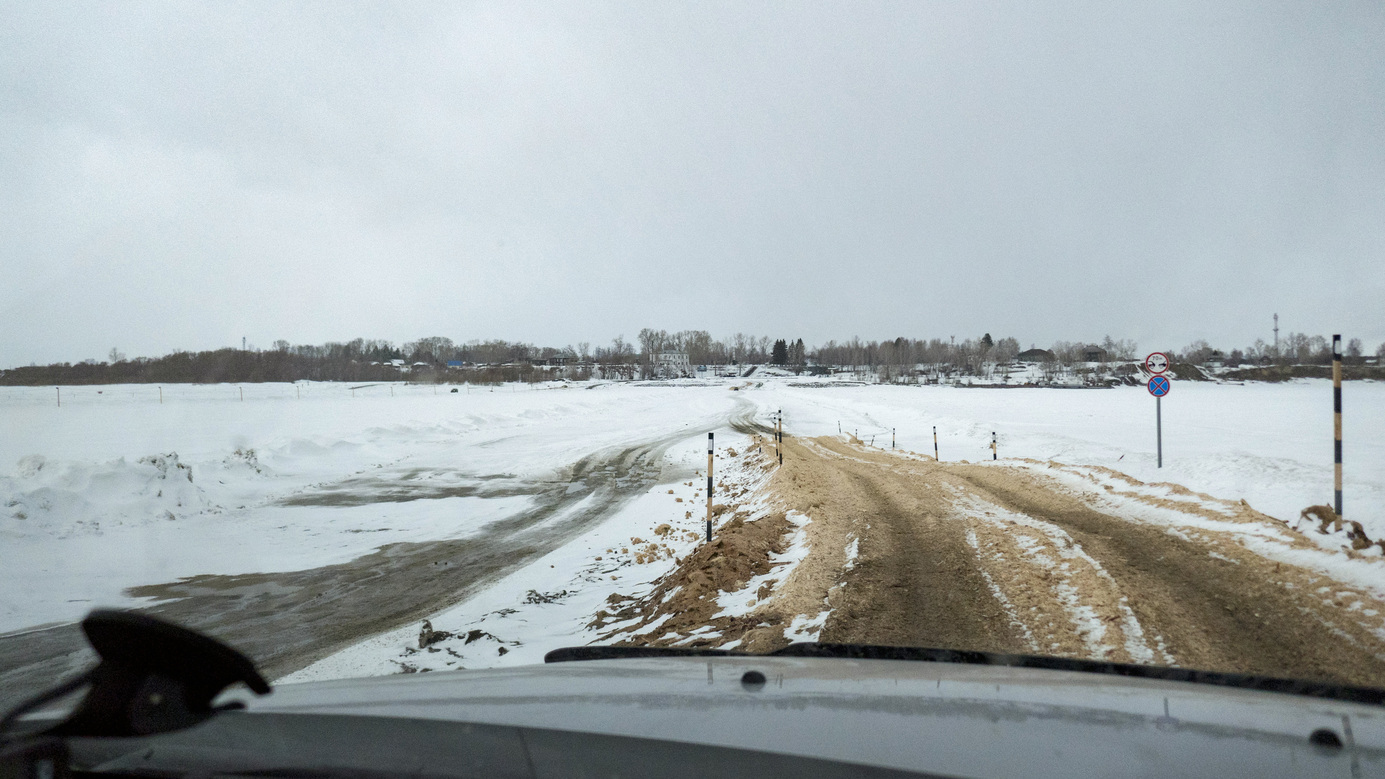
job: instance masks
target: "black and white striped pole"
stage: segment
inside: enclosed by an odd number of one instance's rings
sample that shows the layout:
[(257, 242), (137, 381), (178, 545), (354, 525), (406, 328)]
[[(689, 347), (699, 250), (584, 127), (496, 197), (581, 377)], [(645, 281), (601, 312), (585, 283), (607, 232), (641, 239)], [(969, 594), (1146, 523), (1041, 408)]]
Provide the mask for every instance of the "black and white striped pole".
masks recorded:
[(938, 442), (936, 426), (933, 426), (933, 434), (935, 453), (935, 462), (939, 461), (938, 448)]
[(895, 443), (896, 433), (895, 428), (892, 428), (892, 432), (891, 449), (893, 450), (895, 447)]
[(991, 447), (993, 454), (993, 461), (996, 461), (998, 459), (997, 446), (997, 437), (995, 432), (993, 430), (992, 437)]
[(1338, 517), (1342, 517), (1343, 509), (1342, 419), (1342, 361), (1341, 334), (1333, 334), (1333, 380), (1334, 412), (1334, 474), (1335, 510)]
[(708, 432), (708, 446), (707, 453), (708, 457), (707, 478), (707, 504), (706, 527), (706, 539), (708, 543), (712, 540), (713, 498), (714, 483), (713, 482), (713, 467), (714, 433)]

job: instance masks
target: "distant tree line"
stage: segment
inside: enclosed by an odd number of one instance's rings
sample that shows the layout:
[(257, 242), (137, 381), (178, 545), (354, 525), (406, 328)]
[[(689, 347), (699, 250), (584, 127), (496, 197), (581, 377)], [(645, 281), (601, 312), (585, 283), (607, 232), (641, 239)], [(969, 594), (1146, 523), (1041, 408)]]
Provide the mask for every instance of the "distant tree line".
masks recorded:
[[(1329, 365), (1332, 361), (1331, 341), (1322, 335), (1311, 336), (1303, 333), (1293, 332), (1284, 337), (1277, 346), (1260, 339), (1245, 349), (1234, 349), (1224, 352), (1214, 348), (1206, 340), (1197, 340), (1177, 352), (1179, 361), (1200, 365), (1215, 361), (1229, 367), (1263, 365), (1289, 366), (1294, 365)], [(1361, 365), (1367, 357), (1360, 338), (1349, 338), (1344, 346), (1344, 362), (1349, 365)], [(1373, 355), (1378, 359), (1385, 358), (1385, 343), (1381, 343)]]
[[(397, 345), (385, 340), (359, 339), (315, 345), (294, 345), (280, 339), (269, 350), (228, 348), (197, 352), (177, 351), (166, 356), (129, 358), (112, 348), (106, 362), (90, 361), (0, 369), (0, 385), (63, 385), (132, 383), (185, 383), (321, 381), (538, 381), (561, 375), (570, 378), (631, 378), (651, 375), (656, 356), (663, 351), (685, 352), (692, 365), (771, 364), (797, 371), (871, 371), (886, 379), (922, 373), (987, 376), (1012, 364), (1023, 349), (1014, 337), (950, 338), (834, 341), (808, 349), (803, 340), (739, 334), (717, 340), (704, 330), (664, 331), (643, 328), (633, 344), (618, 336), (605, 346), (582, 342), (562, 348), (499, 340), (474, 340), (461, 343), (437, 335)], [(1325, 337), (1292, 332), (1276, 347), (1261, 340), (1247, 348), (1221, 352), (1202, 339), (1172, 353), (1176, 362), (1200, 365), (1216, 362), (1226, 366), (1324, 366), (1331, 362), (1331, 345)], [(1058, 341), (1039, 354), (1046, 371), (1063, 372), (1082, 362), (1095, 346), (1104, 361), (1127, 362), (1143, 358), (1135, 342), (1106, 337), (1098, 344)], [(1349, 339), (1345, 350), (1347, 365), (1360, 365), (1366, 360), (1360, 339)], [(1385, 357), (1385, 343), (1374, 354)]]

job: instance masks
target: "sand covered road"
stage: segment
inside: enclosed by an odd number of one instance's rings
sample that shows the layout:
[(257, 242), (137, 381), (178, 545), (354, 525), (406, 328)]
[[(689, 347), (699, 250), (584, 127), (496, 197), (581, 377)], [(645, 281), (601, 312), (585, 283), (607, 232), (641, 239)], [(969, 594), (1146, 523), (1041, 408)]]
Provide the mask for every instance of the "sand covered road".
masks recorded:
[[(833, 607), (819, 640), (1026, 652), (1334, 680), (1371, 685), (1385, 685), (1385, 605), (1370, 588), (1343, 582), (1312, 566), (1285, 562), (1325, 554), (1288, 527), (1245, 506), (1172, 490), (1173, 500), (1117, 474), (1100, 474), (1114, 481), (1059, 479), (1082, 471), (1044, 463), (952, 464), (877, 450), (830, 438), (797, 441), (785, 440), (785, 466), (770, 484), (786, 506), (812, 516), (825, 550), (858, 544), (858, 558), (823, 594)], [(1382, 566), (1378, 558), (1348, 561), (1357, 566)], [(1267, 547), (1269, 556), (1249, 547)]]
[[(769, 510), (722, 525), (716, 542), (693, 553), (643, 603), (617, 604), (611, 619), (636, 619), (632, 626), (603, 637), (624, 643), (731, 647), (768, 652), (802, 637), (797, 625), (821, 626), (812, 637), (820, 641), (932, 647), (1065, 656), (1385, 686), (1385, 603), (1378, 586), (1385, 561), (1323, 548), (1294, 529), (1243, 504), (1195, 494), (1175, 485), (1149, 485), (1105, 469), (1020, 460), (980, 463), (935, 463), (931, 457), (883, 450), (838, 437), (785, 438), (783, 467), (775, 467), (772, 442), (750, 456), (773, 473), (762, 497)], [(731, 592), (747, 592), (749, 608), (731, 614), (725, 607)], [(804, 543), (809, 551), (794, 563), (783, 562), (790, 543)]]

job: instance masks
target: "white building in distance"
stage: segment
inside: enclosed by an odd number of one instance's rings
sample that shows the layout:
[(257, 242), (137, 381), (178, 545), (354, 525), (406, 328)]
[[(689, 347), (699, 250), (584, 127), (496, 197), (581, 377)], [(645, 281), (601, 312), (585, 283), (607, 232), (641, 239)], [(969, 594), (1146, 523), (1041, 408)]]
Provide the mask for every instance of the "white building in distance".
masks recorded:
[(687, 353), (683, 352), (662, 352), (656, 355), (654, 368), (657, 375), (662, 378), (678, 378), (689, 377), (693, 375), (692, 368)]

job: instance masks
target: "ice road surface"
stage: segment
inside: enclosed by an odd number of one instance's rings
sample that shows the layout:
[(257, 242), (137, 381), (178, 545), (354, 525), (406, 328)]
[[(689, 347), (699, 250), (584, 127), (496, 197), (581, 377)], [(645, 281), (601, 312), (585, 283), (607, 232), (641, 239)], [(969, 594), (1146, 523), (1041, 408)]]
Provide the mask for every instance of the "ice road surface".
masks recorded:
[[(1165, 468), (1154, 467), (1154, 401), (1143, 388), (1080, 390), (865, 386), (829, 386), (803, 379), (772, 378), (685, 386), (553, 384), (489, 388), (391, 384), (288, 384), (169, 386), (135, 385), (63, 388), (61, 409), (53, 387), (0, 389), (0, 633), (76, 619), (95, 606), (132, 605), (124, 589), (193, 575), (296, 570), (352, 559), (386, 543), (465, 536), (528, 505), (530, 485), (558, 478), (562, 470), (593, 451), (726, 420), (739, 403), (754, 403), (762, 421), (783, 408), (789, 434), (807, 436), (843, 432), (888, 448), (893, 427), (898, 447), (931, 454), (935, 424), (943, 460), (987, 460), (992, 430), (999, 436), (1000, 455), (1112, 467), (1144, 481), (1171, 481), (1290, 520), (1306, 505), (1332, 501), (1331, 387), (1324, 381), (1245, 386), (1178, 382), (1163, 403)], [(1385, 385), (1355, 382), (1345, 388), (1346, 517), (1362, 522), (1373, 538), (1385, 535)], [(590, 550), (630, 535), (624, 528), (647, 515), (639, 499), (611, 517), (600, 535), (575, 541), (542, 563), (516, 572), (476, 599), (478, 608), (567, 588), (578, 568), (591, 566)], [(660, 496), (659, 511), (674, 511), (667, 489), (690, 479), (702, 440), (671, 448), (669, 478), (649, 493)], [(589, 597), (572, 595), (568, 627), (590, 612)], [(554, 626), (543, 620), (532, 640), (542, 643)], [(561, 603), (542, 603), (545, 608), (557, 619)], [(522, 650), (512, 660), (535, 658)]]
[(164, 386), (162, 405), (153, 386), (63, 388), (63, 407), (56, 407), (54, 388), (0, 388), (0, 413), (6, 433), (0, 441), (0, 633), (79, 618), (94, 606), (132, 605), (125, 588), (197, 575), (299, 570), (350, 560), (388, 543), (464, 537), (529, 506), (531, 492), (562, 477), (561, 471), (592, 452), (726, 419), (739, 397), (723, 388), (705, 393), (658, 387), (515, 386), (461, 389), (398, 385), (351, 386), (314, 384), (304, 387), (246, 384), (244, 402), (237, 386)]

